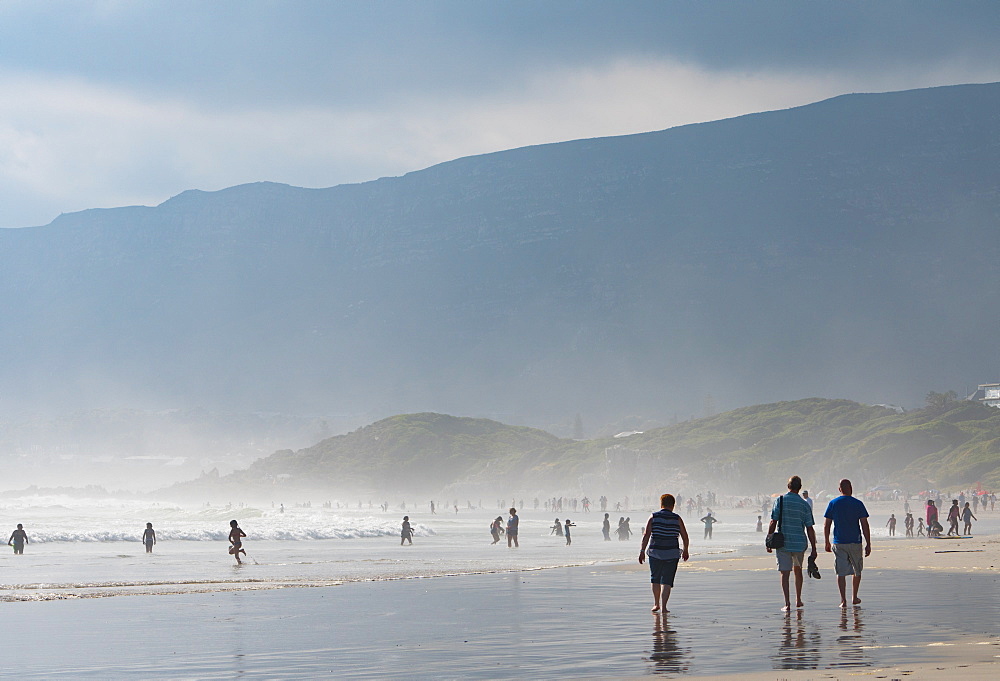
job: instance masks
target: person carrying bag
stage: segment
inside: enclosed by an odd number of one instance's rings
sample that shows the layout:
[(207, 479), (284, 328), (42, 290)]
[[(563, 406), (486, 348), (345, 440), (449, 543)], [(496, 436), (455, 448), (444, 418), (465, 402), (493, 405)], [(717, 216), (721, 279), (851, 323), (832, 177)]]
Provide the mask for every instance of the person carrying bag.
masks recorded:
[[(766, 543), (767, 552), (776, 554), (778, 572), (781, 576), (781, 585), (785, 603), (782, 610), (786, 612), (803, 606), (801, 595), (803, 579), (803, 569), (807, 565), (805, 556), (807, 548), (814, 559), (817, 554), (814, 521), (811, 507), (800, 495), (802, 484), (800, 476), (791, 476), (788, 481), (788, 493), (781, 496), (773, 507)], [(793, 572), (795, 577), (795, 597), (794, 606), (790, 598), (790, 577)]]
[(784, 546), (784, 536), (781, 531), (782, 513), (783, 508), (782, 507), (783, 498), (779, 496), (778, 503), (778, 517), (777, 524), (775, 531), (767, 534), (765, 540), (765, 544), (766, 548), (773, 550), (785, 547)]

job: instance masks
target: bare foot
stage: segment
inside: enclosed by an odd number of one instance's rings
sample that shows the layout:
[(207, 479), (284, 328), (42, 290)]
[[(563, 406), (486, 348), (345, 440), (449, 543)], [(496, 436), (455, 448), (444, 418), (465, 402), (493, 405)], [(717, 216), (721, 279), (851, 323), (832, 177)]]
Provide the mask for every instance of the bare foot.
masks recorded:
[(652, 608), (651, 607), (651, 612), (656, 613), (657, 613), (660, 611), (660, 607), (657, 605)]
[(796, 605), (796, 608), (799, 609), (804, 608), (804, 603), (800, 601), (798, 601)]
[(848, 607), (847, 606), (847, 603), (844, 601), (842, 601), (839, 607), (844, 608)]
[(861, 604), (861, 600), (859, 597), (855, 597), (853, 600), (853, 604), (855, 605), (859, 605)]
[(782, 607), (781, 611), (784, 612), (790, 612), (791, 610), (791, 606), (787, 604), (786, 605)]

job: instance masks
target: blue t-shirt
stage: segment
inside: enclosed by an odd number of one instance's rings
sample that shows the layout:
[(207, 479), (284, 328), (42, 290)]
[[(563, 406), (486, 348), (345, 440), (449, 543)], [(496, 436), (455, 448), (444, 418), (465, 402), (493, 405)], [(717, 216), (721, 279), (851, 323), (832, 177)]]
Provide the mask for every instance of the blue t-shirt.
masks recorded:
[(833, 544), (861, 544), (862, 536), (859, 519), (870, 517), (862, 501), (852, 496), (840, 496), (830, 501), (823, 517), (833, 520)]
[(771, 520), (778, 520), (779, 501), (781, 502), (782, 512), (780, 530), (784, 537), (784, 545), (782, 550), (790, 552), (799, 552), (804, 551), (808, 548), (809, 544), (805, 529), (814, 525), (813, 515), (808, 503), (797, 494), (788, 492), (773, 503)]

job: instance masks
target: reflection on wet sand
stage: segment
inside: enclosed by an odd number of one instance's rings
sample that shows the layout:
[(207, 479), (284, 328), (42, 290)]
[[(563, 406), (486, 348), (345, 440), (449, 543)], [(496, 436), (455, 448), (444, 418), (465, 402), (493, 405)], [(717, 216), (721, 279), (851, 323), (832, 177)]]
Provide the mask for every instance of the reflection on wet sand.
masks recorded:
[(868, 647), (872, 645), (872, 637), (864, 635), (863, 612), (862, 608), (842, 608), (839, 626), (841, 632), (838, 636), (836, 648), (838, 659), (830, 664), (830, 668), (843, 668), (872, 666), (873, 662), (867, 651)]
[(653, 649), (648, 659), (652, 664), (652, 673), (671, 675), (686, 673), (689, 668), (690, 648), (680, 646), (677, 631), (670, 629), (668, 616), (658, 613), (654, 616)]
[[(861, 608), (842, 608), (838, 624), (839, 632), (835, 640), (835, 645), (824, 648), (819, 625), (805, 617), (802, 609), (786, 615), (780, 631), (780, 639), (777, 650), (772, 657), (773, 669), (808, 670), (823, 668), (852, 668), (872, 666), (874, 662), (868, 652), (872, 645), (872, 637), (864, 634), (864, 616)], [(824, 654), (829, 658), (832, 652), (834, 659), (823, 660)]]
[(786, 613), (777, 650), (772, 659), (774, 669), (805, 670), (817, 669), (820, 665), (821, 655), (821, 636), (819, 630), (807, 620), (803, 619), (803, 611), (800, 609)]

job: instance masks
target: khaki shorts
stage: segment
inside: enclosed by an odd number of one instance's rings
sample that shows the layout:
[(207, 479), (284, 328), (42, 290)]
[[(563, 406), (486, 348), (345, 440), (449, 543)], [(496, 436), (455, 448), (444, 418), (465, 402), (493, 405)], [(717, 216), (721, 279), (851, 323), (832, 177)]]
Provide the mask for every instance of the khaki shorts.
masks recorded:
[(777, 561), (777, 568), (779, 572), (789, 572), (795, 567), (802, 568), (804, 561), (805, 551), (791, 552), (780, 549), (775, 550)]
[(853, 544), (834, 544), (833, 549), (835, 560), (835, 571), (838, 577), (850, 575), (860, 575), (863, 569), (863, 560), (864, 554), (861, 542)]

